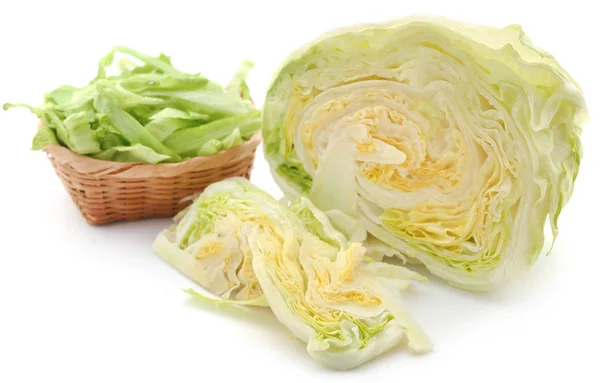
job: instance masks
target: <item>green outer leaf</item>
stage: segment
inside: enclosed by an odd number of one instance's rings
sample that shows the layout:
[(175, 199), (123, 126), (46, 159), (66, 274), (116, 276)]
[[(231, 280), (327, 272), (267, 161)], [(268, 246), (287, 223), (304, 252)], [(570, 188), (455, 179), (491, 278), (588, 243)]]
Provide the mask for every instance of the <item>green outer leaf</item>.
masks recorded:
[(98, 127), (94, 131), (95, 138), (97, 139), (100, 145), (102, 150), (105, 150), (117, 146), (127, 146), (129, 143), (119, 134), (116, 131), (110, 122), (105, 118), (100, 121)]
[(122, 46), (118, 46), (113, 49), (113, 52), (117, 52), (127, 54), (140, 60), (144, 62), (149, 65), (153, 66), (164, 73), (174, 75), (179, 75), (183, 73), (177, 70), (168, 62), (159, 58), (155, 58), (130, 48)]
[(150, 116), (149, 119), (152, 120), (167, 118), (172, 119), (201, 120), (207, 120), (211, 117), (209, 115), (192, 112), (185, 111), (173, 108), (167, 107)]
[(199, 156), (211, 156), (222, 150), (222, 145), (220, 141), (216, 139), (213, 139), (202, 145), (197, 154)]
[(91, 156), (94, 158), (102, 160), (122, 162), (156, 164), (165, 161), (171, 158), (169, 156), (157, 153), (152, 149), (140, 144), (135, 144), (131, 146), (115, 146)]
[(149, 66), (153, 67), (164, 73), (174, 75), (179, 75), (183, 73), (177, 70), (168, 62), (159, 58), (155, 58), (129, 48), (122, 46), (117, 46), (110, 52), (100, 60), (98, 72), (96, 79), (105, 78), (106, 74), (105, 69), (113, 63), (115, 53), (124, 53), (142, 61)]
[(230, 81), (226, 88), (228, 92), (229, 92), (235, 95), (241, 95), (242, 99), (246, 100), (250, 100), (249, 88), (246, 83), (246, 79), (251, 69), (253, 68), (254, 64), (253, 62), (248, 60), (244, 60), (233, 77)]
[(234, 97), (222, 89), (210, 89), (206, 88), (187, 91), (154, 91), (144, 92), (143, 95), (148, 96), (168, 99), (173, 107), (183, 109), (190, 110), (198, 113), (210, 115), (213, 118), (222, 118), (247, 113), (255, 109), (252, 104), (238, 97)]
[(174, 150), (182, 156), (194, 156), (197, 151), (206, 143), (212, 139), (223, 140), (234, 130), (238, 128), (242, 136), (246, 138), (249, 137), (260, 128), (261, 118), (261, 112), (256, 110), (246, 114), (221, 119), (207, 124), (192, 128), (177, 131), (170, 136), (165, 141), (165, 145)]
[(75, 87), (67, 85), (64, 85), (50, 92), (45, 95), (45, 102), (51, 102), (55, 104), (66, 104), (70, 102), (73, 98), (75, 94), (79, 89)]
[(239, 128), (235, 128), (230, 134), (221, 141), (222, 145), (222, 149), (228, 149), (241, 144), (243, 143), (243, 139), (240, 132)]
[(180, 91), (201, 89), (205, 88), (209, 81), (204, 77), (195, 75), (175, 76), (168, 76), (163, 74), (150, 73), (146, 74), (142, 74), (126, 78), (120, 81), (120, 85), (124, 88), (132, 92), (139, 93), (155, 91), (159, 92), (168, 91)]
[(120, 83), (107, 80), (99, 80), (96, 85), (98, 94), (109, 99), (121, 108), (127, 109), (129, 108), (138, 107), (142, 105), (153, 106), (163, 106), (167, 103), (164, 99), (143, 96), (133, 93), (122, 87)]
[(187, 128), (190, 128), (198, 125), (199, 121), (170, 118), (163, 118), (161, 119), (156, 119), (152, 120), (145, 125), (145, 128), (155, 137), (161, 141), (163, 141), (173, 133), (176, 131)]
[(132, 144), (140, 144), (150, 148), (156, 152), (170, 157), (172, 161), (179, 161), (182, 159), (175, 152), (166, 146), (155, 137), (133, 117), (125, 111), (118, 107), (112, 102), (106, 99), (98, 98), (95, 103), (96, 109), (106, 114), (114, 127), (126, 140)]
[(56, 112), (66, 115), (81, 111), (85, 111), (93, 113), (93, 100), (97, 93), (95, 84), (90, 84), (73, 92), (69, 101), (66, 94), (54, 94), (51, 92), (46, 96), (58, 101), (63, 101), (60, 103), (52, 104), (44, 106), (44, 108), (50, 108)]
[(99, 142), (97, 141), (93, 132), (86, 112), (78, 112), (67, 117), (64, 121), (64, 125), (72, 144), (72, 150), (81, 154), (92, 154), (102, 151)]
[(38, 131), (34, 137), (32, 144), (32, 150), (40, 150), (44, 148), (49, 145), (58, 144), (58, 141), (54, 132), (54, 131), (46, 126), (42, 126)]

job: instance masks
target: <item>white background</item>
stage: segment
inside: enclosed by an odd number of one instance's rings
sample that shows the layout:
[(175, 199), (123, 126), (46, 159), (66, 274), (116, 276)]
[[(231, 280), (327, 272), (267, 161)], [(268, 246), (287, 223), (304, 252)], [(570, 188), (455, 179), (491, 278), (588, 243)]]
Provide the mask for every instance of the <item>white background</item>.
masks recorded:
[[(254, 98), (260, 106), (269, 80), (286, 54), (319, 34), (336, 26), (427, 13), (497, 26), (519, 22), (535, 43), (553, 53), (585, 90), (592, 118), (584, 133), (584, 157), (575, 192), (559, 221), (561, 232), (551, 256), (541, 258), (528, 275), (494, 294), (478, 295), (453, 289), (434, 279), (432, 285), (408, 297), (407, 305), (435, 343), (435, 352), (416, 357), (398, 349), (358, 369), (342, 373), (327, 370), (315, 364), (296, 340), (265, 310), (248, 319), (192, 305), (180, 289), (194, 285), (159, 259), (150, 249), (154, 236), (169, 223), (168, 218), (91, 228), (84, 222), (42, 153), (28, 151), (37, 120), (23, 109), (0, 113), (0, 219), (2, 223), (0, 255), (0, 382), (186, 382), (251, 380), (270, 381), (362, 381), (449, 382), (598, 381), (600, 265), (598, 219), (600, 136), (593, 118), (599, 115), (598, 18), (591, 1), (542, 2), (523, 1), (360, 1), (231, 2), (227, 1), (97, 2), (55, 1), (5, 1), (0, 8), (0, 104), (7, 101), (39, 104), (43, 93), (65, 83), (81, 85), (94, 76), (97, 60), (114, 45), (126, 45), (151, 54), (168, 53), (180, 68), (226, 81), (244, 57), (257, 62), (249, 81)], [(260, 155), (252, 180), (279, 198), (279, 194)]]

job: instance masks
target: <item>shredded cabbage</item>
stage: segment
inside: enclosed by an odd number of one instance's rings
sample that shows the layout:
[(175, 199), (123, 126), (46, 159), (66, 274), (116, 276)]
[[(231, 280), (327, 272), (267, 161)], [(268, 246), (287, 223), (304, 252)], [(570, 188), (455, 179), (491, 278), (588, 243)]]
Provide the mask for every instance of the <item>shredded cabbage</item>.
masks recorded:
[[(154, 164), (168, 162), (179, 162), (197, 156), (209, 156), (241, 144), (252, 136), (261, 127), (261, 111), (254, 108), (245, 79), (254, 64), (250, 61), (244, 61), (228, 85), (224, 87), (200, 74), (190, 74), (182, 72), (173, 66), (169, 57), (163, 54), (153, 57), (122, 46), (114, 48), (99, 61), (97, 76), (80, 89), (66, 84), (44, 95), (44, 104), (38, 107), (22, 104), (4, 104), (2, 108), (25, 107), (39, 117), (43, 125), (33, 139), (32, 150), (41, 150), (50, 145), (61, 145), (76, 153), (110, 161)], [(111, 69), (117, 69), (116, 74), (108, 75)]]

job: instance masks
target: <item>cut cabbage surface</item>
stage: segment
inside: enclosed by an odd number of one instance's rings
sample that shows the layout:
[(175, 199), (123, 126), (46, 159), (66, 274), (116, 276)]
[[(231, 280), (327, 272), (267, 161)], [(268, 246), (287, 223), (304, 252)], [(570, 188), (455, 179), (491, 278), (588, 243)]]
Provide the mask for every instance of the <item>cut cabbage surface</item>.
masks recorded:
[[(431, 349), (430, 340), (401, 305), (399, 292), (408, 290), (412, 280), (427, 282), (423, 276), (402, 267), (378, 262), (362, 263), (366, 249), (360, 244), (347, 242), (345, 237), (333, 227), (326, 215), (320, 211), (306, 198), (301, 198), (288, 208), (241, 177), (212, 184), (185, 210), (175, 218), (175, 224), (158, 235), (153, 248), (164, 259), (214, 294), (225, 300), (217, 301), (226, 304), (269, 305), (279, 321), (292, 331), (296, 337), (307, 343), (307, 351), (314, 359), (331, 368), (346, 369), (358, 366), (406, 340), (408, 348), (415, 352), (425, 352)], [(214, 300), (191, 290), (191, 294), (201, 300)]]
[(558, 234), (558, 217), (571, 196), (582, 156), (581, 127), (589, 117), (580, 87), (549, 53), (534, 47), (518, 25), (498, 29), (437, 18), (415, 17), (383, 24), (353, 26), (332, 32), (291, 54), (273, 80), (264, 105), (263, 131), (265, 154), (275, 178), (289, 200), (303, 195), (311, 199), (349, 239), (375, 244), (377, 255), (396, 255), (424, 264), (431, 272), (455, 286), (471, 290), (492, 290), (528, 269), (542, 251), (545, 242), (544, 227), (549, 221), (553, 238)]

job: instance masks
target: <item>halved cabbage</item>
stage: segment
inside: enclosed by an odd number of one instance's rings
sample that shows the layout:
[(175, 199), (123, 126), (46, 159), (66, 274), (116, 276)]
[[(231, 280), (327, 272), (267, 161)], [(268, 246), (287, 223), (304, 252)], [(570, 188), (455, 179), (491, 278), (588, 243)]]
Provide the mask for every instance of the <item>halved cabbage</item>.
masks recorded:
[[(153, 248), (163, 258), (207, 289), (230, 303), (257, 305), (268, 303), (280, 322), (289, 328), (298, 338), (307, 343), (307, 350), (314, 359), (331, 368), (346, 369), (358, 366), (407, 339), (409, 349), (415, 352), (425, 352), (432, 348), (426, 335), (403, 308), (399, 300), (398, 292), (408, 289), (411, 280), (427, 281), (422, 276), (402, 267), (375, 262), (361, 264), (366, 249), (359, 243), (348, 244), (343, 235), (334, 229), (324, 213), (320, 212), (308, 199), (300, 198), (289, 209), (242, 178), (234, 178), (210, 185), (190, 207), (177, 216), (175, 224), (158, 235)], [(196, 297), (206, 300), (202, 295), (189, 291)]]
[(411, 18), (386, 24), (356, 26), (335, 31), (293, 53), (278, 72), (268, 92), (264, 107), (263, 131), (265, 152), (274, 176), (289, 200), (305, 194), (350, 238), (365, 241), (376, 244), (378, 254), (407, 256), (411, 260), (421, 262), (434, 274), (459, 287), (471, 290), (491, 290), (521, 273), (535, 261), (544, 246), (544, 226), (549, 217), (553, 238), (558, 234), (557, 222), (560, 212), (570, 198), (582, 154), (580, 138), (582, 124), (587, 120), (587, 110), (580, 88), (551, 55), (533, 46), (518, 25), (498, 29), (471, 25), (438, 18)]

